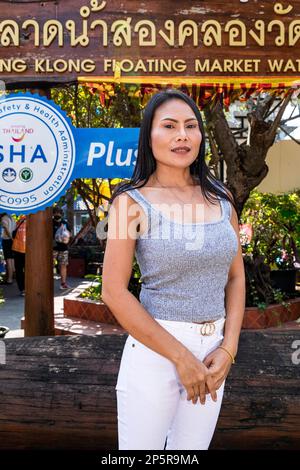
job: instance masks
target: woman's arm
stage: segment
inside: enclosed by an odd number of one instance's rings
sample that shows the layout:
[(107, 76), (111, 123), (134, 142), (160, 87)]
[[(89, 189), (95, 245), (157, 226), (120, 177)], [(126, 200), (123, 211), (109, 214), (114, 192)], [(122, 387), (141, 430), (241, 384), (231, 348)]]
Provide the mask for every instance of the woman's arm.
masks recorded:
[[(231, 223), (235, 231), (238, 242), (238, 251), (230, 267), (228, 275), (228, 280), (225, 289), (225, 303), (226, 317), (224, 334), (224, 338), (221, 345), (228, 350), (233, 357), (237, 354), (239, 338), (244, 315), (245, 305), (245, 276), (241, 245), (240, 242), (239, 227), (237, 215), (234, 209), (232, 209)], [(222, 349), (217, 348), (205, 358), (204, 363), (213, 375), (217, 389), (219, 388), (229, 372), (232, 362), (229, 354)]]
[(245, 297), (246, 293), (245, 286), (245, 274), (240, 239), (238, 219), (235, 210), (232, 210), (231, 222), (236, 234), (238, 242), (238, 251), (230, 267), (227, 284), (225, 290), (225, 302), (226, 318), (224, 339), (222, 345), (230, 351), (233, 356), (235, 356), (237, 352), (240, 333), (244, 315), (245, 307)]
[[(179, 341), (157, 322), (151, 316), (143, 306), (128, 289), (129, 282), (131, 274), (137, 234), (137, 227), (141, 220), (141, 211), (137, 210), (139, 206), (127, 194), (123, 193), (114, 200), (109, 211), (109, 217), (107, 239), (103, 265), (102, 284), (102, 298), (123, 328), (132, 336), (151, 349), (170, 360), (177, 368), (181, 381), (188, 393), (188, 400), (194, 397), (197, 403), (198, 396), (201, 395), (201, 402), (205, 403), (205, 387), (207, 368)], [(216, 399), (213, 381), (208, 378), (208, 386), (213, 398)], [(194, 392), (193, 385), (200, 391), (196, 396)]]
[(3, 219), (1, 223), (4, 231), (5, 232), (7, 237), (10, 238), (12, 238), (12, 235), (10, 231), (9, 230), (9, 223), (7, 219)]

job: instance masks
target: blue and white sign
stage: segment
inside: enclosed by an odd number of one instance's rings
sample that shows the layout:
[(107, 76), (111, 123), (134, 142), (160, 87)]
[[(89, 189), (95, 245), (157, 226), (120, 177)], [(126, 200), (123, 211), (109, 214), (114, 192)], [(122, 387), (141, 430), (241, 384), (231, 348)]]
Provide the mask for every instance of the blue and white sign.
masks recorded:
[(137, 152), (139, 132), (139, 128), (110, 128), (88, 129), (79, 129), (75, 128), (76, 144), (76, 164), (72, 179), (81, 178), (130, 178), (133, 172), (137, 156)]
[(11, 95), (0, 101), (0, 207), (7, 212), (15, 212), (30, 213), (50, 205), (62, 194), (69, 182), (75, 163), (75, 142), (70, 122), (63, 112), (52, 103), (32, 95)]
[(69, 119), (63, 111), (51, 101), (39, 96), (28, 93), (20, 93), (6, 96), (0, 100), (0, 210), (9, 213), (32, 213), (50, 206), (62, 196), (75, 178), (128, 178), (132, 175), (137, 155), (137, 150), (139, 129), (78, 129), (73, 127)]

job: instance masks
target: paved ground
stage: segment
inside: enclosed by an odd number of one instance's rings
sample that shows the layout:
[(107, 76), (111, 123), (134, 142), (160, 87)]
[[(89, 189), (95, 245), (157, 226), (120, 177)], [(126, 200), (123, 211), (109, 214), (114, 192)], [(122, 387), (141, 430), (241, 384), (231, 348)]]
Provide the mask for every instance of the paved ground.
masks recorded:
[[(0, 289), (2, 290), (5, 300), (4, 304), (0, 304), (0, 325), (10, 328), (10, 331), (7, 333), (6, 338), (13, 337), (20, 337), (24, 336), (24, 330), (20, 329), (21, 320), (24, 315), (24, 297), (20, 296), (15, 282), (11, 285), (0, 285)], [(64, 296), (68, 295), (72, 289), (63, 291), (59, 290), (60, 283), (60, 279), (58, 276), (54, 276), (54, 309), (55, 313), (61, 312), (63, 308), (63, 300)], [(83, 282), (83, 278), (68, 278), (68, 283), (73, 289)]]

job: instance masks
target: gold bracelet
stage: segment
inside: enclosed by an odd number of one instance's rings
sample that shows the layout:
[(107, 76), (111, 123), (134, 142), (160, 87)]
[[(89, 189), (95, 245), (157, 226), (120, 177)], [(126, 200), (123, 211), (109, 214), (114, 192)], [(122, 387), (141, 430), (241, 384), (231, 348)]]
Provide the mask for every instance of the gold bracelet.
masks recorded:
[(226, 353), (227, 351), (227, 353), (230, 357), (233, 365), (234, 363), (235, 365), (235, 360), (233, 355), (232, 355), (228, 349), (223, 346), (218, 346), (218, 348), (223, 349)]

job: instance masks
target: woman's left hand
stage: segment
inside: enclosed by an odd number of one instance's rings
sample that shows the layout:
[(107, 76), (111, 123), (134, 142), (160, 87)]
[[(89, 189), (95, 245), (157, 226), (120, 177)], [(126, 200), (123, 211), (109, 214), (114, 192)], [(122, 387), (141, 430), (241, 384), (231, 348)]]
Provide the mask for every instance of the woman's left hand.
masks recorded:
[(209, 354), (202, 362), (208, 369), (211, 375), (211, 376), (215, 383), (215, 389), (219, 389), (223, 382), (226, 378), (228, 374), (232, 364), (231, 360), (227, 353), (221, 349), (217, 348)]

